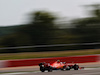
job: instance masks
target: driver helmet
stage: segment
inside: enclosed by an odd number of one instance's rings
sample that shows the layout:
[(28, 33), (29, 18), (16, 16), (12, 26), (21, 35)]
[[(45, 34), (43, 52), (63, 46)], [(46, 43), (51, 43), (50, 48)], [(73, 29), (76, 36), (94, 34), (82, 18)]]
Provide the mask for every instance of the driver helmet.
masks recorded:
[(59, 61), (61, 60), (57, 60), (57, 63), (61, 62)]

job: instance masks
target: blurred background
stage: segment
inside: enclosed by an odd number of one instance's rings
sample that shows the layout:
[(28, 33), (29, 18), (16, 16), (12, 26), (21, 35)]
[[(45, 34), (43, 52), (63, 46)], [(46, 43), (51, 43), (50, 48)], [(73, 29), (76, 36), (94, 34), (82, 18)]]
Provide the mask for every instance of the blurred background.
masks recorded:
[[(71, 0), (70, 1), (68, 0), (18, 0), (0, 0), (0, 43), (0, 53), (11, 53), (28, 52), (32, 52), (51, 51), (62, 51), (73, 50), (92, 49), (98, 49), (100, 48), (100, 44), (95, 44), (81, 45), (79, 44), (87, 43), (99, 43), (100, 41), (100, 7), (99, 0), (84, 0), (86, 1), (80, 0), (75, 1)], [(79, 45), (66, 45), (62, 46), (46, 47), (37, 47), (21, 48), (7, 49), (8, 48), (11, 47), (18, 47), (29, 46), (48, 45), (55, 45), (58, 44), (77, 44)], [(3, 49), (1, 48), (7, 48)]]

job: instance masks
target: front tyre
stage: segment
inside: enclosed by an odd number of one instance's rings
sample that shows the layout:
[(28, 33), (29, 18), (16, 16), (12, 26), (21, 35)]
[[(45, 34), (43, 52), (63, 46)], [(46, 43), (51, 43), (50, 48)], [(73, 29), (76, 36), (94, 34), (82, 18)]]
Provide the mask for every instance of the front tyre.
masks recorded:
[(74, 70), (78, 70), (79, 68), (79, 66), (78, 65), (74, 65)]

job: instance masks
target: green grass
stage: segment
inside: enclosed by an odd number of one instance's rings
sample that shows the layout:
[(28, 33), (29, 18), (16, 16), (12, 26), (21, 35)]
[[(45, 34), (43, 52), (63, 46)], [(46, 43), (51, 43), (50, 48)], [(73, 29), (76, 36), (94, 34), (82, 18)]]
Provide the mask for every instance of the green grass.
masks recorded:
[(87, 50), (80, 50), (66, 51), (59, 51), (45, 52), (34, 52), (20, 53), (14, 53), (4, 54), (0, 54), (0, 60), (4, 60), (17, 59), (23, 59), (34, 58), (38, 58), (51, 57), (57, 57), (70, 56), (83, 55), (97, 54), (100, 54), (100, 49), (89, 49)]

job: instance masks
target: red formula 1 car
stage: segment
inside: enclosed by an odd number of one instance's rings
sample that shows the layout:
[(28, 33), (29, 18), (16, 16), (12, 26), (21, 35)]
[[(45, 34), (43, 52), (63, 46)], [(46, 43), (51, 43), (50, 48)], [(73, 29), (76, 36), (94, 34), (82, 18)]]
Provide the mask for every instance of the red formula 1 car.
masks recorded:
[(64, 70), (62, 71), (67, 70), (74, 69), (75, 70), (82, 69), (84, 67), (79, 67), (79, 65), (75, 64), (68, 64), (65, 62), (60, 62), (60, 60), (57, 60), (57, 61), (50, 65), (49, 63), (45, 63), (45, 62), (39, 64), (40, 68), (40, 71), (43, 72), (46, 70), (48, 70), (48, 72), (52, 72), (52, 70)]

